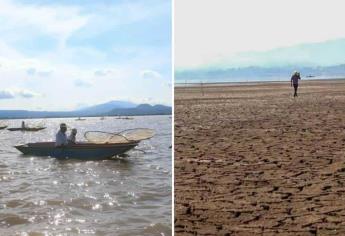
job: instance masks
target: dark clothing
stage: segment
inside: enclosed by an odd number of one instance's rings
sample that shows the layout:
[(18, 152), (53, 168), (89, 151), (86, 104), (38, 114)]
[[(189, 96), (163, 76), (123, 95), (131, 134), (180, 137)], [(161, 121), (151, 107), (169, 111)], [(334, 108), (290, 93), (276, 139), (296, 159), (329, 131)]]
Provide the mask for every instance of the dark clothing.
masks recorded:
[(294, 97), (297, 97), (297, 93), (298, 85), (299, 80), (301, 79), (299, 74), (297, 73), (295, 73), (291, 78), (291, 83), (293, 84), (294, 90)]
[(297, 84), (297, 86), (300, 79), (301, 79), (300, 76), (301, 75), (294, 74), (291, 78), (291, 80), (294, 85)]
[(294, 90), (294, 97), (298, 96), (297, 95), (298, 84), (293, 84)]

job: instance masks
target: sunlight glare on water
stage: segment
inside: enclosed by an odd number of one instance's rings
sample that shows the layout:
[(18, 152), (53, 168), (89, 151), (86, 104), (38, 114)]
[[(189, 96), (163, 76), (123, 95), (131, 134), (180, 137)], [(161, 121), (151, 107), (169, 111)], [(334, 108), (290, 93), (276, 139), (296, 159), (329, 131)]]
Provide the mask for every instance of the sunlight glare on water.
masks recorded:
[[(74, 118), (25, 120), (28, 125), (41, 123), (48, 128), (38, 132), (12, 132), (0, 129), (0, 235), (171, 235), (171, 147), (171, 120), (169, 116), (148, 116), (146, 117), (136, 117), (132, 120), (124, 120), (107, 117), (103, 120), (99, 118), (88, 118), (84, 121), (78, 121)], [(150, 128), (155, 130), (156, 134), (152, 139), (141, 142), (138, 148), (146, 152), (130, 151), (128, 157), (101, 161), (59, 160), (54, 158), (44, 157), (23, 156), (13, 146), (21, 143), (53, 140), (60, 122), (65, 122), (70, 128), (78, 128), (78, 139), (83, 140), (83, 132), (90, 130), (96, 130), (116, 132), (131, 128)], [(7, 120), (9, 127), (19, 127), (21, 120)]]

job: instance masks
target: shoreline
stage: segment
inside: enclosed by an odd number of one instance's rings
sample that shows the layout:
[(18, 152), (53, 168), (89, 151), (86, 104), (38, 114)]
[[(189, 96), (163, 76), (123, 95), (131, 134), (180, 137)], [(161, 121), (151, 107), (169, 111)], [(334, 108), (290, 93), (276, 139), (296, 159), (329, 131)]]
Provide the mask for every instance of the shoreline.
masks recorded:
[[(288, 79), (285, 81), (278, 80), (272, 81), (243, 81), (237, 82), (233, 81), (227, 82), (198, 82), (192, 83), (194, 82), (182, 83), (184, 82), (178, 83), (174, 82), (174, 88), (187, 87), (197, 87), (201, 85), (206, 86), (227, 86), (246, 85), (252, 85), (269, 84), (273, 84), (288, 83), (291, 81)], [(303, 78), (302, 77), (301, 82), (307, 81), (316, 82), (318, 81), (323, 82), (321, 81), (327, 82), (325, 81), (333, 82), (345, 80), (345, 77), (340, 77), (338, 78), (332, 78), (326, 79), (328, 78), (315, 79), (311, 79)]]
[(72, 119), (76, 118), (76, 119), (80, 117), (81, 118), (99, 118), (103, 117), (108, 118), (127, 117), (135, 118), (136, 117), (160, 116), (172, 116), (172, 114), (156, 114), (154, 115), (137, 115), (119, 116), (75, 116), (57, 117), (37, 117), (31, 118), (33, 117), (21, 118), (4, 118), (0, 117), (0, 121), (11, 120), (25, 120), (42, 119), (61, 119), (65, 118), (68, 119)]

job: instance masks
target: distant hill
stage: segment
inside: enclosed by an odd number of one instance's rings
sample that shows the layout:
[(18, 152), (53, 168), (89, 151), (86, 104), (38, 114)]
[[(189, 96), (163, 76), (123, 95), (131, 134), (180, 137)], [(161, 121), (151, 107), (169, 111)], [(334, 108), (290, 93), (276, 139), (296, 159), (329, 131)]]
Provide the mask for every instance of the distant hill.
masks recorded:
[(172, 114), (172, 108), (168, 106), (160, 105), (154, 105), (154, 106), (147, 104), (141, 104), (134, 108), (120, 108), (114, 109), (108, 113), (108, 115), (121, 116), (126, 116), (145, 115), (168, 115)]
[(119, 108), (133, 108), (137, 106), (138, 105), (131, 102), (123, 101), (111, 101), (106, 103), (105, 103), (80, 109), (76, 111), (80, 116), (94, 114), (103, 114), (108, 112), (114, 109)]
[(150, 106), (152, 105), (146, 104), (137, 105), (131, 102), (113, 101), (110, 102), (101, 104), (85, 108), (78, 110), (65, 112), (61, 111), (38, 111), (16, 110), (0, 110), (0, 119), (33, 118), (45, 118), (72, 117), (95, 116), (118, 115), (124, 116), (147, 115), (170, 115), (172, 112), (172, 108), (168, 106), (160, 105)]
[(326, 78), (345, 77), (345, 64), (339, 64), (341, 65), (325, 66), (308, 66), (294, 65), (278, 67), (260, 67), (254, 66), (248, 67), (234, 68), (190, 70), (178, 71), (175, 73), (175, 77), (176, 81), (182, 83), (187, 81), (200, 83), (201, 81), (206, 82), (229, 81), (259, 81), (284, 80), (288, 81), (292, 73), (296, 70), (300, 72), (303, 77), (312, 76), (316, 79), (321, 78)]

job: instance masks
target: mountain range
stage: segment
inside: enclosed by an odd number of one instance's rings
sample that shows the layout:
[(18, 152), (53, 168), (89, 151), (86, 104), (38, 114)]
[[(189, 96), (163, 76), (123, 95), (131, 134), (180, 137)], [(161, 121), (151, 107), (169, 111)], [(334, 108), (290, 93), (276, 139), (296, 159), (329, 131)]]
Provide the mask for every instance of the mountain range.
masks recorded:
[(0, 119), (21, 118), (42, 118), (73, 117), (96, 116), (128, 116), (151, 115), (172, 115), (172, 109), (170, 106), (158, 105), (153, 106), (149, 104), (135, 104), (130, 102), (124, 101), (111, 101), (109, 102), (100, 104), (72, 111), (39, 111), (17, 110), (0, 110)]
[(109, 102), (100, 104), (83, 108), (75, 111), (80, 116), (91, 116), (95, 114), (106, 114), (115, 109), (123, 109), (134, 108), (139, 105), (134, 103), (125, 101), (111, 101)]

